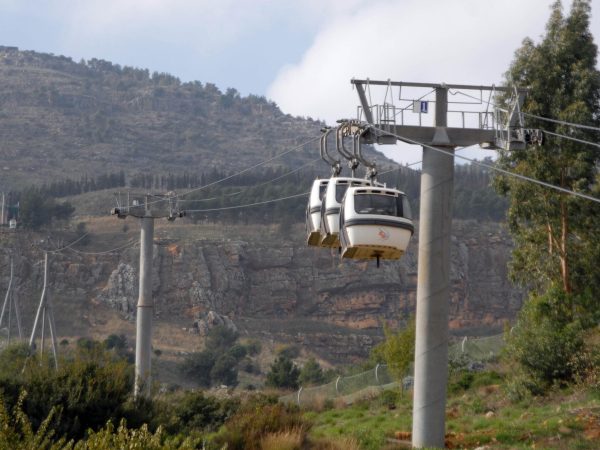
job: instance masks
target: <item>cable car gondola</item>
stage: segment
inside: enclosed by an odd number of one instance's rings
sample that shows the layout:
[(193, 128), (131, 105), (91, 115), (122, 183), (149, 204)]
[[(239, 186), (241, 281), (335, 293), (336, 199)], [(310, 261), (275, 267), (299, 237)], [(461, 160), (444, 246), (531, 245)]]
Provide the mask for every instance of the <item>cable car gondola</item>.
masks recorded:
[(377, 259), (378, 263), (380, 259), (399, 259), (406, 250), (414, 230), (410, 208), (407, 197), (403, 192), (396, 189), (375, 186), (359, 187), (350, 187), (345, 194), (339, 217), (339, 221), (341, 252), (342, 258), (369, 259)]
[(306, 210), (306, 218), (307, 242), (309, 246), (319, 246), (321, 242), (321, 230), (320, 226), (321, 216), (322, 200), (324, 196), (329, 179), (317, 179), (313, 182)]
[(327, 186), (323, 199), (323, 203), (321, 209), (321, 226), (320, 230), (321, 236), (321, 240), (320, 245), (324, 247), (339, 247), (339, 238), (340, 210), (343, 199), (346, 192), (349, 187), (364, 187), (371, 186), (371, 181), (365, 179), (349, 177), (331, 177)]

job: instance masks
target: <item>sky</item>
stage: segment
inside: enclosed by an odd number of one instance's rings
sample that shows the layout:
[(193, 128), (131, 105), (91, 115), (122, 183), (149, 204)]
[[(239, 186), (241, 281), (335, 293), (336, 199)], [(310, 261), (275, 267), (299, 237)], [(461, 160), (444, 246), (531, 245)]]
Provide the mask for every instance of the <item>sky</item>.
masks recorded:
[[(185, 0), (0, 0), (0, 44), (71, 57), (75, 60), (97, 58), (120, 64), (173, 74), (184, 81), (214, 82), (222, 91), (232, 86), (243, 95), (263, 95), (276, 102), (285, 113), (325, 120), (332, 125), (337, 118), (355, 117), (358, 98), (350, 83), (351, 78), (363, 79), (487, 85), (498, 84), (525, 36), (539, 41), (550, 14), (550, 0)], [(387, 155), (404, 162), (418, 161), (420, 150), (405, 145), (385, 148)], [(592, 30), (596, 43), (600, 45), (600, 0), (592, 0)], [(375, 103), (382, 103), (385, 90), (373, 93)], [(487, 154), (480, 150), (464, 154), (481, 158)], [(566, 14), (570, 7), (570, 0), (562, 2)]]

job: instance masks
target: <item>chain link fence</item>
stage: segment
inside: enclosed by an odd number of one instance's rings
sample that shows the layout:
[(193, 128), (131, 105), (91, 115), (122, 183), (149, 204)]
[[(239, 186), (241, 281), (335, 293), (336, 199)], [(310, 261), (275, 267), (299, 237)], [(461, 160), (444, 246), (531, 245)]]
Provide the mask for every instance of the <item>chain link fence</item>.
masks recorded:
[[(385, 364), (378, 364), (375, 368), (350, 376), (338, 376), (335, 380), (323, 385), (311, 387), (301, 387), (298, 391), (278, 398), (283, 403), (295, 403), (301, 406), (321, 404), (329, 400), (339, 399), (347, 404), (359, 399), (374, 395), (383, 390), (398, 388), (400, 384), (395, 381), (389, 372)], [(470, 362), (484, 363), (498, 356), (504, 344), (504, 334), (472, 339), (465, 338), (456, 344), (449, 346), (449, 359), (460, 359)], [(403, 388), (409, 390), (412, 386), (413, 378), (409, 372), (403, 379)]]

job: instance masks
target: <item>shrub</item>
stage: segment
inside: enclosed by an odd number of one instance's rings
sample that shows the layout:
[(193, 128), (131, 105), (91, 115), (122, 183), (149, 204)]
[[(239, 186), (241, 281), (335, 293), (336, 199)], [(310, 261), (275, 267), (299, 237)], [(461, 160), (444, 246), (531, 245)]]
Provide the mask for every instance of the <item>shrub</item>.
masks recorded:
[(227, 354), (232, 357), (237, 361), (241, 360), (243, 358), (247, 355), (248, 352), (246, 347), (240, 344), (234, 344), (227, 352)]
[(264, 402), (265, 398), (258, 397), (258, 401), (250, 401), (227, 421), (221, 431), (214, 439), (219, 449), (226, 445), (229, 450), (251, 450), (260, 449), (261, 439), (270, 434), (285, 432), (299, 432), (305, 434), (311, 425), (302, 417), (297, 407), (286, 405), (279, 403)]
[(320, 366), (314, 358), (310, 358), (304, 365), (301, 370), (299, 376), (299, 381), (302, 386), (309, 385), (321, 384), (325, 380), (322, 368)]
[(530, 378), (533, 384), (543, 389), (557, 382), (570, 382), (577, 374), (576, 369), (575, 358), (581, 351), (583, 347), (583, 329), (578, 321), (573, 319), (571, 311), (567, 310), (570, 303), (568, 295), (558, 290), (553, 289), (543, 296), (532, 296), (525, 304), (519, 315), (518, 322), (512, 333), (507, 337), (506, 355), (518, 364), (526, 376)]
[(270, 371), (267, 375), (266, 385), (268, 386), (280, 388), (297, 389), (300, 371), (294, 363), (288, 358), (284, 356), (279, 356), (271, 366)]
[(298, 450), (302, 449), (306, 438), (306, 431), (300, 428), (301, 429), (294, 429), (282, 431), (265, 435), (261, 440), (260, 445), (260, 450)]
[(201, 391), (175, 393), (164, 400), (157, 400), (157, 408), (158, 412), (154, 423), (164, 425), (166, 433), (187, 435), (198, 431), (209, 432), (217, 430), (239, 407), (239, 400), (223, 399), (207, 396)]
[(380, 405), (389, 409), (395, 409), (398, 403), (400, 397), (400, 393), (396, 390), (383, 390), (379, 396), (378, 401)]
[(300, 348), (294, 345), (285, 345), (280, 348), (279, 348), (277, 352), (278, 356), (281, 356), (286, 358), (291, 359), (297, 358), (300, 354)]
[(23, 391), (20, 395), (16, 404), (11, 412), (7, 411), (2, 397), (0, 395), (0, 448), (5, 449), (25, 449), (56, 450), (68, 447), (65, 442), (65, 438), (54, 439), (55, 432), (51, 429), (50, 424), (54, 419), (57, 411), (54, 407), (49, 414), (35, 431), (28, 417), (23, 411), (23, 403), (27, 394)]
[(208, 350), (216, 353), (223, 353), (229, 350), (237, 340), (239, 335), (236, 331), (224, 326), (217, 326), (209, 330), (206, 340), (205, 347)]
[(103, 426), (108, 420), (121, 418), (125, 413), (124, 407), (132, 391), (133, 385), (133, 371), (125, 361), (116, 361), (106, 358), (94, 360), (77, 359), (71, 362), (60, 364), (58, 371), (48, 367), (29, 367), (24, 375), (23, 386), (29, 393), (24, 405), (24, 409), (34, 425), (38, 427), (54, 407), (60, 408), (60, 417), (54, 425), (59, 436), (65, 435), (71, 438), (80, 438), (87, 428), (97, 429)]
[(49, 425), (58, 435), (70, 438), (80, 438), (88, 428), (97, 429), (101, 427), (109, 420), (122, 418), (127, 414), (126, 405), (133, 388), (133, 369), (128, 363), (101, 349), (94, 346), (94, 351), (79, 350), (73, 360), (60, 360), (57, 371), (49, 358), (40, 361), (38, 355), (22, 356), (23, 348), (11, 348), (0, 354), (0, 361), (14, 356), (16, 363), (2, 365), (2, 376), (0, 376), (0, 389), (3, 393), (3, 400), (8, 408), (14, 408), (21, 392), (29, 393), (21, 402), (22, 411), (26, 414), (33, 428), (39, 428), (54, 410), (54, 414)]
[(229, 386), (233, 386), (237, 385), (238, 381), (237, 377), (238, 373), (236, 368), (237, 360), (228, 354), (226, 354), (217, 358), (210, 372), (210, 377), (212, 382), (224, 384)]
[(105, 339), (103, 343), (106, 349), (115, 349), (120, 350), (125, 349), (127, 345), (127, 341), (126, 337), (122, 334), (121, 335), (111, 334)]
[(201, 386), (207, 387), (211, 384), (210, 374), (216, 360), (215, 354), (211, 351), (205, 350), (206, 351), (192, 353), (186, 357), (179, 367), (182, 374), (188, 378), (195, 381)]
[(256, 356), (257, 355), (261, 352), (262, 348), (260, 341), (253, 339), (254, 340), (250, 340), (245, 344), (246, 350), (248, 355), (252, 356)]

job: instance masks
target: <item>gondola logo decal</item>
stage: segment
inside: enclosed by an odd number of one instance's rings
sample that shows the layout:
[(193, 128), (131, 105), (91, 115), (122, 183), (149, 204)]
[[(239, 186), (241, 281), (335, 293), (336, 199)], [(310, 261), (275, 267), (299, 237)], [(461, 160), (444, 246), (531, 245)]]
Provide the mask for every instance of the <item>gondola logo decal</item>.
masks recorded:
[(378, 236), (383, 240), (387, 240), (389, 239), (390, 235), (388, 232), (381, 228), (379, 228)]

